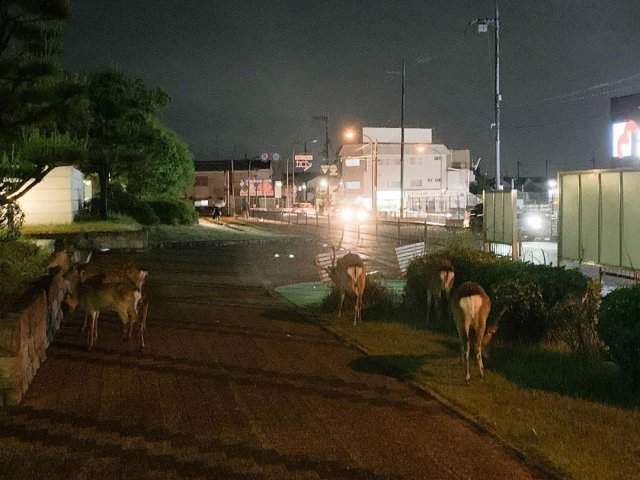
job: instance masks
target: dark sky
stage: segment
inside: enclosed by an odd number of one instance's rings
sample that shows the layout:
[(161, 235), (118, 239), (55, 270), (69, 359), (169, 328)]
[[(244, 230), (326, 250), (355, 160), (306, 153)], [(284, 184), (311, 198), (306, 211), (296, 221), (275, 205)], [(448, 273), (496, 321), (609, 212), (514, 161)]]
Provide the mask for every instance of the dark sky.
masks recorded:
[[(296, 141), (323, 137), (322, 124), (310, 117), (328, 112), (334, 148), (340, 141), (338, 132), (346, 125), (399, 126), (400, 77), (396, 74), (403, 56), (407, 61), (407, 126), (433, 127), (434, 140), (455, 148), (470, 148), (474, 157), (483, 157), (482, 167), (494, 172), (491, 124), (493, 117), (492, 36), (475, 34), (467, 25), (472, 18), (492, 15), (492, 0), (76, 0), (66, 39), (65, 64), (69, 69), (84, 71), (103, 66), (115, 66), (169, 92), (172, 100), (165, 119), (190, 145), (198, 160), (231, 155), (235, 144), (238, 155), (275, 151), (287, 156)], [(512, 174), (519, 159), (523, 175), (543, 175), (546, 158), (552, 170), (590, 167), (593, 156), (600, 167), (608, 163), (608, 97), (640, 92), (640, 5), (637, 0), (502, 0), (503, 173)]]

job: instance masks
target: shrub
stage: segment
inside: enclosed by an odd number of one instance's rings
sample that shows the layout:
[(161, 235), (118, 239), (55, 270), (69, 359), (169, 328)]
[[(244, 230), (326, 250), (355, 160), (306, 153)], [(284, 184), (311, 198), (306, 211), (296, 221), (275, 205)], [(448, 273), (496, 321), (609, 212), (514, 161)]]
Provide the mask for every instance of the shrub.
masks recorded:
[(110, 194), (111, 199), (109, 207), (112, 211), (132, 217), (139, 223), (145, 225), (154, 225), (160, 223), (160, 220), (149, 204), (139, 199), (133, 195), (123, 190), (120, 186), (114, 185)]
[(1, 205), (0, 206), (0, 241), (13, 240), (17, 239), (20, 235), (20, 230), (24, 222), (24, 214), (17, 203), (10, 201)]
[[(555, 325), (561, 317), (560, 309), (554, 311), (554, 307), (569, 297), (581, 299), (587, 291), (587, 278), (578, 271), (561, 268), (514, 261), (506, 258), (500, 258), (490, 253), (455, 245), (431, 255), (417, 259), (409, 266), (405, 291), (405, 300), (409, 311), (414, 311), (418, 315), (426, 315), (426, 275), (429, 270), (436, 267), (444, 256), (453, 263), (455, 270), (455, 286), (468, 281), (477, 282), (484, 288), (492, 300), (491, 322), (500, 322), (498, 337), (508, 340), (529, 343), (535, 343), (549, 338), (552, 330), (559, 331)], [(574, 334), (568, 330), (567, 335)], [(566, 329), (571, 327), (565, 323)]]
[(48, 261), (48, 255), (42, 250), (32, 243), (20, 240), (14, 241), (4, 241), (0, 242), (0, 311), (4, 311), (14, 303), (21, 295), (30, 282), (45, 274)]
[(583, 297), (578, 297), (571, 295), (556, 304), (550, 314), (553, 319), (553, 327), (551, 333), (551, 339), (561, 341), (567, 345), (571, 351), (587, 362), (592, 362), (598, 359), (602, 344), (597, 333), (599, 308), (601, 301), (601, 285), (597, 282), (589, 281), (587, 291)]
[(148, 202), (150, 206), (158, 217), (161, 223), (173, 225), (190, 225), (196, 223), (198, 218), (198, 215), (193, 204), (180, 200), (156, 200)]
[(628, 378), (634, 390), (640, 389), (640, 320), (640, 284), (632, 287), (617, 289), (605, 296), (600, 309), (598, 329), (598, 334), (607, 347), (611, 356)]
[[(391, 313), (394, 307), (393, 296), (389, 290), (382, 286), (379, 282), (368, 277), (365, 288), (362, 315), (364, 320), (382, 319), (387, 315)], [(321, 306), (322, 310), (328, 312), (338, 312), (340, 297), (338, 289), (334, 286), (332, 286), (331, 292), (324, 300)], [(346, 294), (343, 307), (343, 317), (353, 316), (355, 297)]]
[(494, 299), (492, 307), (493, 317), (499, 321), (499, 337), (508, 341), (523, 343), (536, 343), (544, 339), (549, 329), (549, 317), (544, 306), (542, 291), (537, 284), (529, 280), (515, 278), (498, 283), (495, 287)]

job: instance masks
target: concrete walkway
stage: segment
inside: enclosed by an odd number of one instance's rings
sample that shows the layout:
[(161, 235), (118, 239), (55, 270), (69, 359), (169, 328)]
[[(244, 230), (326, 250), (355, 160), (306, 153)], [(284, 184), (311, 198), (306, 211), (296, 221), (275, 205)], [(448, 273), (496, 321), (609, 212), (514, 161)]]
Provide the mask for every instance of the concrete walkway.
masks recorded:
[[(273, 252), (239, 247), (215, 250), (160, 251), (135, 258), (150, 269), (152, 301), (148, 323), (147, 348), (141, 355), (119, 341), (120, 329), (111, 315), (100, 323), (97, 350), (86, 352), (81, 342), (78, 317), (64, 325), (22, 406), (0, 412), (0, 479), (172, 479), (176, 478), (231, 479), (372, 479), (535, 478), (535, 474), (490, 439), (452, 415), (437, 402), (390, 378), (358, 372), (350, 366), (361, 356), (318, 327), (308, 323), (281, 301), (267, 294), (262, 286), (310, 278), (315, 272), (308, 252), (283, 244), (288, 263), (274, 264)], [(113, 255), (104, 261), (120, 260)]]

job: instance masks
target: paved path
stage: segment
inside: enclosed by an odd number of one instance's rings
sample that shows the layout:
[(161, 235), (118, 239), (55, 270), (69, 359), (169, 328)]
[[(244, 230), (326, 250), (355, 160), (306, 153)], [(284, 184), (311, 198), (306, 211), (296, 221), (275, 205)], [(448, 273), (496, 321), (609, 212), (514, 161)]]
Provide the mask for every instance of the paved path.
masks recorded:
[(22, 406), (0, 413), (0, 479), (172, 479), (176, 478), (237, 479), (347, 479), (534, 478), (534, 474), (493, 441), (451, 415), (439, 403), (390, 378), (355, 371), (351, 365), (361, 356), (315, 325), (310, 324), (260, 286), (267, 282), (315, 274), (301, 252), (288, 264), (274, 264), (272, 252), (231, 248), (220, 250), (163, 251), (141, 257), (151, 271), (152, 302), (147, 339), (148, 346), (143, 354), (131, 352), (119, 342), (119, 330), (112, 316), (101, 322), (96, 351), (86, 352), (79, 341), (79, 319), (66, 323), (50, 350), (50, 358), (41, 369)]

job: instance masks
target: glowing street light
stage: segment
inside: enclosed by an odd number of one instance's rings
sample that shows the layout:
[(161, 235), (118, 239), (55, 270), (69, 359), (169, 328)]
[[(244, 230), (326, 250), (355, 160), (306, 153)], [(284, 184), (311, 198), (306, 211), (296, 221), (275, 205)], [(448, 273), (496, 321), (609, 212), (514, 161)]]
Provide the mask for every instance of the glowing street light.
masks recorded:
[(356, 137), (356, 133), (354, 129), (349, 128), (344, 131), (343, 135), (346, 140), (351, 141), (355, 139)]

